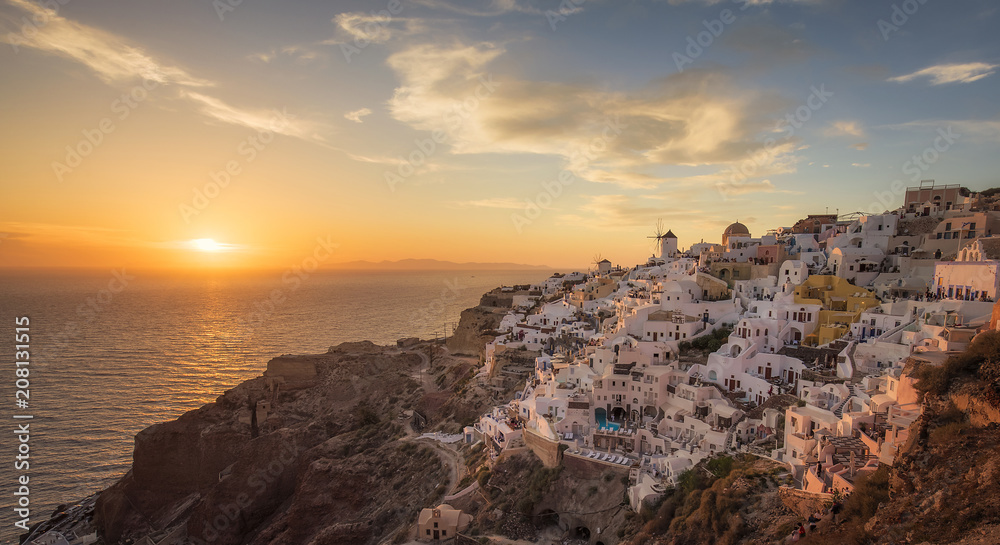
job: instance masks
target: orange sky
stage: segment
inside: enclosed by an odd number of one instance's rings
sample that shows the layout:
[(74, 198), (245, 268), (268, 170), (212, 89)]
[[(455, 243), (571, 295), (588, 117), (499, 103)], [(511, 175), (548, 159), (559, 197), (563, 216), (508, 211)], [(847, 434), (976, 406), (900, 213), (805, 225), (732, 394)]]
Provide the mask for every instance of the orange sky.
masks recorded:
[[(0, 117), (0, 267), (287, 268), (314, 254), (319, 238), (336, 247), (323, 263), (429, 258), (461, 262), (511, 262), (565, 268), (586, 268), (596, 253), (627, 266), (651, 256), (656, 221), (677, 234), (682, 249), (702, 240), (717, 242), (724, 227), (739, 218), (756, 236), (811, 213), (866, 211), (887, 207), (879, 197), (898, 179), (911, 186), (922, 177), (982, 189), (995, 183), (997, 64), (993, 15), (957, 10), (952, 17), (918, 17), (890, 41), (855, 23), (884, 16), (874, 3), (834, 7), (824, 1), (754, 2), (687, 66), (676, 66), (675, 56), (721, 9), (714, 1), (585, 4), (557, 25), (531, 0), (455, 3), (450, 0), (413, 0), (391, 17), (374, 14), (366, 2), (295, 0), (294, 7), (245, 4), (220, 16), (204, 6), (185, 3), (51, 3), (58, 12), (28, 0), (0, 0)], [(962, 139), (919, 169), (911, 164), (945, 128), (955, 128)], [(947, 40), (955, 26), (980, 48), (955, 47)], [(215, 252), (190, 246), (195, 239), (213, 239), (225, 245)], [(808, 116), (791, 130), (786, 118)]]

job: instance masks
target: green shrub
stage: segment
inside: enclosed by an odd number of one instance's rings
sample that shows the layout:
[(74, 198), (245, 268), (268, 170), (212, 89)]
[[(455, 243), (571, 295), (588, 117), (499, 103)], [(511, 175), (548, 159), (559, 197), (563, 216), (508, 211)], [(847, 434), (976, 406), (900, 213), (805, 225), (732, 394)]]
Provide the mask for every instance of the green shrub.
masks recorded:
[(728, 456), (724, 456), (722, 457), (718, 457), (711, 460), (706, 464), (707, 469), (713, 473), (717, 478), (723, 478), (729, 475), (733, 468), (734, 462), (733, 458)]
[(885, 465), (870, 474), (859, 477), (855, 482), (855, 488), (848, 499), (844, 504), (843, 510), (845, 517), (859, 517), (863, 519), (869, 519), (874, 515), (880, 503), (889, 502), (889, 471)]
[(717, 351), (721, 346), (727, 342), (728, 338), (732, 331), (729, 327), (720, 327), (709, 334), (698, 337), (691, 341), (690, 346), (696, 349), (712, 352)]

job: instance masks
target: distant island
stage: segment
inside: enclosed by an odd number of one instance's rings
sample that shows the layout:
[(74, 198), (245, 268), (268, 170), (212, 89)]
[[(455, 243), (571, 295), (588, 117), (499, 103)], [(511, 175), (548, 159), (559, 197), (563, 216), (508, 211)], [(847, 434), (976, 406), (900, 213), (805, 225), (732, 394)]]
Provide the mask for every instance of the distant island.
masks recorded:
[(355, 261), (331, 264), (329, 268), (335, 270), (478, 270), (539, 270), (552, 271), (551, 267), (543, 265), (534, 265), (511, 263), (482, 263), (470, 262), (460, 263), (431, 259), (404, 259), (395, 261), (384, 260), (379, 262), (363, 261)]

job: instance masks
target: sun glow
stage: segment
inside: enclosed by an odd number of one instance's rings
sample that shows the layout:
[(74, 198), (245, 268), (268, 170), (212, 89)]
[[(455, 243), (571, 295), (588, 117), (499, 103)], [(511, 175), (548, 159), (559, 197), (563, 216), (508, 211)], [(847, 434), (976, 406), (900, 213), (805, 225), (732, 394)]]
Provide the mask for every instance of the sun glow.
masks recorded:
[(207, 252), (217, 252), (224, 251), (228, 249), (227, 245), (219, 243), (209, 238), (204, 238), (202, 239), (195, 239), (190, 241), (189, 243), (192, 248), (198, 251)]

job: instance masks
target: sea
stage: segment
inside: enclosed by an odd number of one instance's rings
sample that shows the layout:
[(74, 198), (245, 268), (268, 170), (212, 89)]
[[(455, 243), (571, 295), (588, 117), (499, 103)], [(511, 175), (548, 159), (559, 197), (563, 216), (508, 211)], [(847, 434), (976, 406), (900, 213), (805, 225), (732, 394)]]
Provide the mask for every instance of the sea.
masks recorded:
[[(130, 468), (134, 434), (151, 425), (172, 419), (212, 401), (228, 389), (263, 372), (269, 359), (278, 355), (320, 353), (341, 342), (366, 340), (388, 345), (403, 337), (437, 338), (452, 332), (463, 309), (477, 305), (482, 294), (498, 286), (541, 282), (549, 273), (536, 271), (344, 271), (307, 274), (205, 272), (180, 274), (148, 273), (117, 269), (97, 271), (0, 271), (0, 389), (2, 450), (0, 454), (0, 543), (17, 543), (16, 512), (19, 476), (27, 476), (31, 524), (46, 519), (58, 505), (75, 501), (114, 483)], [(16, 406), (15, 339), (18, 317), (28, 317), (30, 364), (27, 407)], [(30, 428), (26, 470), (15, 469), (20, 443), (13, 430), (25, 422)], [(31, 415), (31, 420), (15, 420), (13, 415)]]

